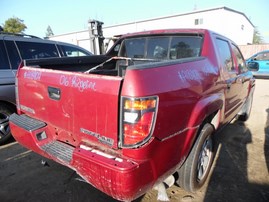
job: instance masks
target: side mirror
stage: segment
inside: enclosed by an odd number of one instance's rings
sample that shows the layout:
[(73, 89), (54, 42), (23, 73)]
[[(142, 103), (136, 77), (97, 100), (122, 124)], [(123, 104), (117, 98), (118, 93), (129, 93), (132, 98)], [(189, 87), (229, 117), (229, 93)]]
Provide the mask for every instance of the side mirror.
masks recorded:
[(259, 63), (255, 62), (250, 62), (247, 64), (247, 68), (251, 71), (258, 71), (259, 69)]

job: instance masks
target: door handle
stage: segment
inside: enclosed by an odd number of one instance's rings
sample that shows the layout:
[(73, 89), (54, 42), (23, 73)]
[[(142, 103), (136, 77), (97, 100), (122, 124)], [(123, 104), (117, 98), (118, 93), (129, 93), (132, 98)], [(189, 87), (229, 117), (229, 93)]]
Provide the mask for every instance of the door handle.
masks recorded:
[(54, 100), (60, 100), (61, 96), (61, 90), (58, 88), (52, 87), (48, 87), (48, 93), (50, 98)]

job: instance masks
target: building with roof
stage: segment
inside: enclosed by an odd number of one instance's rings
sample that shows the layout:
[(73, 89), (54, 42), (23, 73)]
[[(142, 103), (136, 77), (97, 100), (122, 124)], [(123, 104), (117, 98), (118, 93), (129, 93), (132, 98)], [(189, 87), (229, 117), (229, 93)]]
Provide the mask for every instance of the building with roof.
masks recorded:
[[(219, 7), (215, 8), (201, 10), (196, 10), (191, 12), (160, 17), (133, 22), (103, 27), (103, 36), (108, 39), (116, 35), (120, 35), (134, 32), (158, 29), (187, 28), (200, 28), (209, 29), (225, 36), (231, 39), (239, 45), (244, 45), (251, 44), (253, 40), (254, 26), (245, 14), (241, 12), (225, 7)], [(75, 44), (80, 46), (93, 52), (95, 52), (90, 48), (92, 43), (89, 32), (91, 30), (87, 30), (64, 34), (50, 37), (51, 40), (55, 40), (62, 41)]]

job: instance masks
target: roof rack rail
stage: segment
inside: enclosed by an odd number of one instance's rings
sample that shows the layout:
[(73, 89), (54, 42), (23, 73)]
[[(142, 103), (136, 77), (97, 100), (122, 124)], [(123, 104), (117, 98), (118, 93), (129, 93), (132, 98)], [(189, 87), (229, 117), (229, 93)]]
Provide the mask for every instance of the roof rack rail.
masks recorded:
[(40, 39), (42, 38), (32, 35), (22, 34), (14, 33), (4, 32), (0, 31), (0, 34), (8, 35), (17, 36), (23, 37), (36, 38)]

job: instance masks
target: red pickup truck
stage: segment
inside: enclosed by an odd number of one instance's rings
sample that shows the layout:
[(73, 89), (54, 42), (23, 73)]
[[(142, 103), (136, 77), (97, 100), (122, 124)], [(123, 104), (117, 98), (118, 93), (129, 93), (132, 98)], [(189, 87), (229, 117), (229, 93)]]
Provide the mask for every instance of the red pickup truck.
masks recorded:
[(245, 121), (249, 116), (251, 110), (255, 81), (245, 64), (244, 59), (238, 47), (230, 40), (216, 33), (202, 29), (177, 29), (175, 30), (157, 30), (125, 35), (118, 40), (106, 55), (69, 58), (27, 60), (20, 66), (16, 79), (16, 97), (18, 114), (13, 114), (10, 118), (10, 124), (13, 136), (22, 145), (44, 156), (69, 167), (74, 170), (86, 181), (98, 189), (118, 200), (130, 201), (139, 197), (154, 187), (160, 191), (164, 185), (171, 185), (175, 183), (186, 190), (193, 192), (200, 188), (205, 182), (214, 158), (214, 137), (218, 130), (235, 118)]

